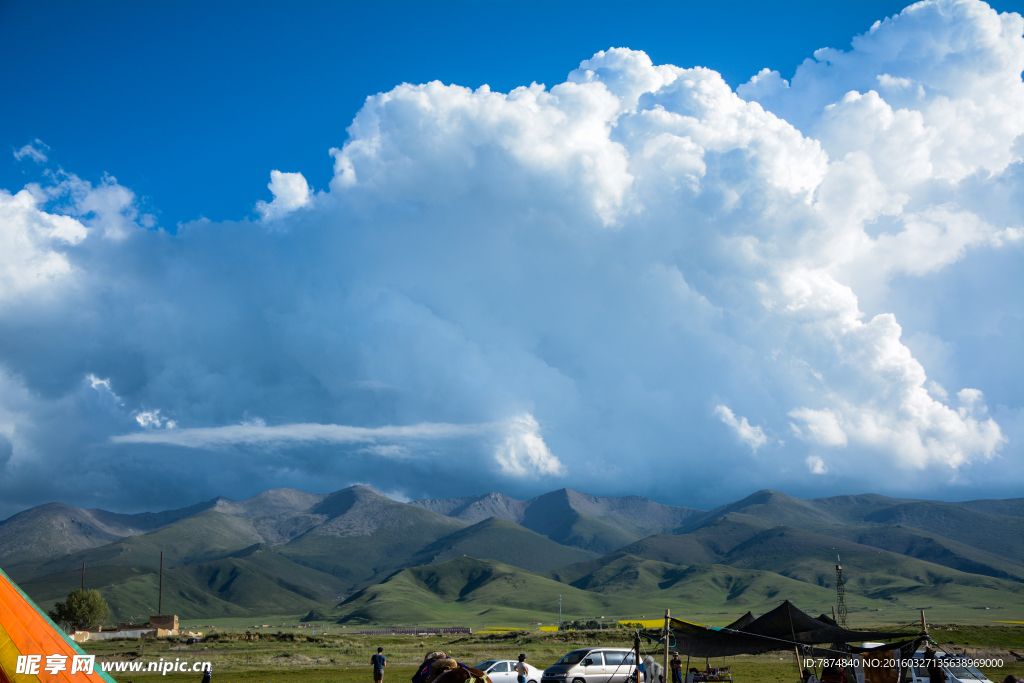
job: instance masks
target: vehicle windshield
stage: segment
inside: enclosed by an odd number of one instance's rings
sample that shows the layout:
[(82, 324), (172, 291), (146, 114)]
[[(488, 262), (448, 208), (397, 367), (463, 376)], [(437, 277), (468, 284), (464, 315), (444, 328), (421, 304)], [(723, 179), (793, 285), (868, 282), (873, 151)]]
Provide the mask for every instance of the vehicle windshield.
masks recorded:
[(982, 673), (975, 668), (968, 666), (964, 666), (962, 662), (958, 662), (945, 667), (946, 671), (954, 677), (961, 680), (987, 680)]
[(488, 660), (478, 664), (474, 668), (482, 670), (486, 670), (490, 666), (500, 660)]
[(987, 681), (989, 680), (980, 670), (973, 666), (968, 666), (967, 669), (977, 680), (982, 681)]
[(571, 665), (579, 663), (590, 650), (577, 650), (569, 653), (557, 662), (556, 665)]

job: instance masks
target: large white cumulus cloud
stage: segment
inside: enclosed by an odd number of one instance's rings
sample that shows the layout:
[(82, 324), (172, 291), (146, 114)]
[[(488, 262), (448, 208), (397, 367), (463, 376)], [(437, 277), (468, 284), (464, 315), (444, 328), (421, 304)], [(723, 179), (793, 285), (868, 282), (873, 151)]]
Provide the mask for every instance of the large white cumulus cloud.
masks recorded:
[[(1020, 267), (1022, 228), (1019, 212), (1024, 125), (1024, 20), (975, 2), (920, 2), (855, 39), (851, 51), (824, 50), (800, 66), (790, 84), (768, 69), (735, 92), (711, 69), (654, 65), (644, 52), (618, 48), (599, 52), (551, 89), (534, 83), (505, 93), (438, 83), (405, 84), (367, 99), (333, 156), (331, 189), (314, 195), (301, 174), (272, 172), (273, 202), (256, 205), (261, 221), (183, 226), (176, 235), (147, 229), (130, 192), (108, 177), (98, 188), (55, 174), (51, 184), (0, 194), (0, 237), (18, 250), (0, 255), (0, 431), (12, 445), (0, 482), (26, 499), (43, 494), (23, 482), (69, 453), (81, 455), (68, 467), (93, 481), (127, 482), (151, 468), (170, 491), (193, 483), (166, 459), (191, 460), (207, 474), (209, 493), (250, 492), (282, 483), (323, 489), (323, 482), (369, 481), (416, 496), (511, 490), (528, 494), (562, 485), (600, 493), (645, 493), (678, 502), (709, 504), (763, 485), (811, 493), (823, 480), (838, 488), (918, 495), (954, 484), (973, 491), (997, 481), (988, 463), (1020, 459), (1020, 363), (946, 390), (914, 354), (890, 305), (914, 290), (921, 310), (937, 305), (912, 285), (973, 260)], [(986, 300), (964, 302), (1019, 321), (1020, 297), (994, 290)], [(715, 484), (719, 497), (681, 497), (678, 487), (688, 477)], [(954, 331), (937, 324), (915, 327), (916, 338), (938, 340)], [(969, 365), (972, 348), (949, 353), (946, 366)], [(58, 433), (47, 427), (60, 420), (83, 426)], [(878, 482), (879, 467), (909, 474)], [(990, 408), (984, 396), (994, 391), (1004, 402)]]

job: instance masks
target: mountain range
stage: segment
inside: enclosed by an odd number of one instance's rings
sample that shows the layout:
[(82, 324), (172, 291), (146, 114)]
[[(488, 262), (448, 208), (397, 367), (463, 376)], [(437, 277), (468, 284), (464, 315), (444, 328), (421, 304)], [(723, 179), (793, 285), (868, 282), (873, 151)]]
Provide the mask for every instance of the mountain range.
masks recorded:
[(767, 490), (710, 511), (665, 505), (637, 496), (599, 497), (563, 488), (523, 502), (501, 494), (398, 502), (360, 485), (328, 494), (275, 488), (241, 502), (220, 498), (169, 512), (122, 514), (52, 503), (27, 510), (0, 523), (0, 566), (46, 609), (79, 586), (82, 563), (86, 564), (86, 586), (100, 589), (118, 620), (155, 613), (160, 552), (164, 561), (163, 608), (185, 618), (298, 614), (314, 610), (350, 623), (548, 621), (561, 595), (564, 616), (642, 615), (668, 607), (686, 610), (753, 609), (789, 598), (808, 608), (825, 609), (835, 602), (836, 556), (842, 556), (847, 600), (852, 609), (879, 610), (926, 605), (981, 609), (995, 605), (1020, 611), (1024, 604), (1024, 498), (953, 503), (889, 498), (871, 494), (806, 500)]

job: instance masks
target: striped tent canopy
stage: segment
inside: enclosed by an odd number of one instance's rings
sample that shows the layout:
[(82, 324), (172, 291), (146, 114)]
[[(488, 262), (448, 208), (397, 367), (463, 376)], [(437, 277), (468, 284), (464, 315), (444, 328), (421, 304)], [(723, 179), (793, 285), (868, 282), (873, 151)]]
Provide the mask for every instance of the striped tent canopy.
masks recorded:
[(114, 679), (101, 671), (99, 665), (93, 665), (89, 657), (57, 626), (34, 603), (4, 572), (0, 569), (0, 683), (38, 683), (42, 682), (97, 683), (115, 683)]

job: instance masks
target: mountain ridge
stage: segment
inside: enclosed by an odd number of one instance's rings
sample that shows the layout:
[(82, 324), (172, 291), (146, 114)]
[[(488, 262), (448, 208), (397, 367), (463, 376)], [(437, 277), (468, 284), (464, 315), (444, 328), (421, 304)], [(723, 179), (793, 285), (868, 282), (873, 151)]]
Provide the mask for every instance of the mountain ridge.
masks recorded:
[[(637, 496), (601, 497), (562, 488), (522, 502), (500, 493), (399, 503), (366, 486), (357, 485), (326, 494), (274, 488), (238, 502), (222, 497), (175, 510), (128, 515), (51, 503), (19, 513), (0, 523), (0, 565), (46, 608), (79, 584), (81, 563), (87, 564), (87, 582), (96, 581), (121, 619), (149, 610), (160, 551), (164, 553), (165, 578), (177, 595), (170, 603), (184, 614), (254, 614), (272, 607), (330, 610), (358, 593), (365, 597), (360, 607), (336, 611), (337, 618), (367, 619), (400, 612), (402, 599), (423, 603), (412, 612), (438, 616), (482, 607), (488, 595), (496, 614), (524, 615), (538, 605), (499, 592), (525, 583), (542, 587), (545, 596), (557, 585), (590, 594), (707, 608), (717, 600), (730, 604), (762, 605), (777, 595), (798, 596), (825, 606), (835, 581), (835, 554), (839, 552), (850, 577), (847, 592), (852, 605), (900, 605), (909, 600), (972, 605), (1024, 603), (1024, 499), (985, 500), (951, 503), (891, 498), (874, 494), (803, 499), (767, 489), (707, 512), (667, 505)], [(468, 560), (509, 568), (519, 579), (494, 581), (471, 601), (446, 601), (420, 593), (419, 579), (390, 580), (394, 576), (438, 576)], [(626, 604), (587, 597), (579, 603), (588, 609)]]

